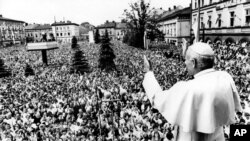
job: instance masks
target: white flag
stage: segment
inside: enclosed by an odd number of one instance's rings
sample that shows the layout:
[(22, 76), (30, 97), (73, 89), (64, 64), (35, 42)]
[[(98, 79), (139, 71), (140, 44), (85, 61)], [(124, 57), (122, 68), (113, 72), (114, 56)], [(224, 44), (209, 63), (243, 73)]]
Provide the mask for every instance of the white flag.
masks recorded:
[(12, 36), (13, 42), (15, 45), (15, 38), (14, 33), (12, 28)]
[(195, 20), (192, 26), (193, 32), (194, 30), (195, 42), (198, 41), (197, 36), (198, 28), (198, 24), (197, 20)]

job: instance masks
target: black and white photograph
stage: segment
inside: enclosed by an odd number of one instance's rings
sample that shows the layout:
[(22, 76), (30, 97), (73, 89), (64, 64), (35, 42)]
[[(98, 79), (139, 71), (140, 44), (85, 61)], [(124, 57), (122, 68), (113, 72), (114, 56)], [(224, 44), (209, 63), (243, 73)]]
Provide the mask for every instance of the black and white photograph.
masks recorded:
[(0, 0), (0, 141), (247, 141), (250, 136), (250, 0)]

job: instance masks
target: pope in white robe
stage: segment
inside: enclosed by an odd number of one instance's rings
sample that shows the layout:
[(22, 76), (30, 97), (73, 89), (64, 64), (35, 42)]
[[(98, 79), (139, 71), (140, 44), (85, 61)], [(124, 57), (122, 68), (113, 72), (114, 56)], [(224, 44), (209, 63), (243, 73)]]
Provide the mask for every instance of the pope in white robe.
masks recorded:
[(146, 72), (143, 85), (147, 95), (153, 107), (159, 110), (159, 111), (165, 118), (170, 123), (178, 128), (177, 134), (175, 138), (178, 141), (225, 141), (223, 129), (223, 125), (229, 125), (235, 123), (235, 111), (241, 111), (240, 99), (234, 82), (231, 76), (226, 72), (213, 70), (213, 64), (214, 52), (208, 44), (202, 43), (195, 43), (187, 49), (187, 51), (182, 53), (185, 57), (185, 63), (189, 74), (194, 76), (193, 80), (177, 82), (175, 85), (168, 90), (162, 90), (155, 77), (145, 56), (144, 57), (144, 63)]

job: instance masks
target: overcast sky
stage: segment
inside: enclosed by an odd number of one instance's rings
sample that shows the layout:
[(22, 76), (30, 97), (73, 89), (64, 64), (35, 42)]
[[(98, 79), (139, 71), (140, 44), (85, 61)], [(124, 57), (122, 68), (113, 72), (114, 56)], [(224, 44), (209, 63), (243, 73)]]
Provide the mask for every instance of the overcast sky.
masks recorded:
[[(50, 24), (54, 22), (54, 16), (56, 19), (56, 21), (63, 21), (63, 19), (72, 21), (79, 24), (83, 22), (89, 22), (94, 25), (99, 25), (103, 23), (107, 20), (111, 21), (115, 20), (116, 21), (120, 21), (123, 13), (124, 9), (129, 9), (129, 3), (137, 1), (138, 0), (0, 0), (0, 13), (4, 17), (24, 21), (28, 23), (39, 23), (41, 24), (46, 23)], [(172, 8), (175, 5), (180, 5), (187, 8), (191, 2), (191, 0), (144, 0), (146, 1), (150, 1), (151, 7), (159, 8), (161, 7), (166, 10), (170, 7)]]

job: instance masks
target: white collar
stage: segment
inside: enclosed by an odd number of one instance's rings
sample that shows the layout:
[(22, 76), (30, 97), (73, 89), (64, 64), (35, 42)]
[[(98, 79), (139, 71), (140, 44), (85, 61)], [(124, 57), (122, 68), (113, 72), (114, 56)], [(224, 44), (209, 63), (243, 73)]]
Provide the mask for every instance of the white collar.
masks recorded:
[(212, 72), (216, 71), (212, 68), (210, 69), (208, 69), (201, 71), (194, 75), (195, 78), (199, 77), (199, 76)]

